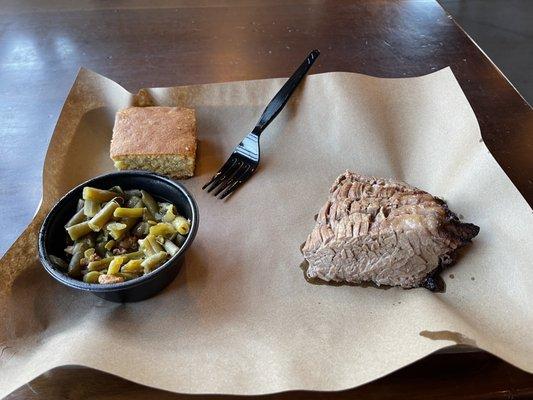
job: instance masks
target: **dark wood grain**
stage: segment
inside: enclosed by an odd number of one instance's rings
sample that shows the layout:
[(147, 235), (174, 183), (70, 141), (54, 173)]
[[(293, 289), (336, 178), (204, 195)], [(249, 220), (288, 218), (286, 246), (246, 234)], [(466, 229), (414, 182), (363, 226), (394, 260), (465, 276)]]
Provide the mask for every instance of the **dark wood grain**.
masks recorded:
[[(84, 66), (107, 76), (134, 92), (139, 88), (288, 76), (311, 48), (318, 48), (323, 52), (312, 72), (349, 71), (384, 77), (405, 77), (423, 75), (450, 65), (478, 118), (484, 140), (495, 157), (529, 203), (533, 204), (533, 114), (530, 107), (484, 54), (434, 1), (396, 1), (392, 0), (356, 1), (282, 0), (222, 1), (215, 3), (207, 1), (78, 1), (57, 0), (48, 2), (9, 0), (0, 9), (0, 183), (0, 254), (4, 253), (30, 220), (41, 196), (41, 170), (48, 142), (63, 102), (79, 67)], [(488, 355), (436, 355), (377, 382), (352, 391), (335, 394), (313, 394), (311, 398), (431, 398), (476, 398), (525, 398), (532, 395), (533, 378)], [(181, 398), (170, 394), (150, 390), (98, 372), (78, 369), (59, 369), (45, 375), (12, 395), (10, 399), (81, 398)], [(308, 398), (308, 393), (278, 395), (271, 398)], [(105, 385), (82, 385), (81, 378)]]
[[(444, 399), (465, 400), (508, 400), (533, 399), (533, 388), (531, 384), (531, 375), (510, 366), (504, 362), (486, 353), (469, 353), (462, 355), (459, 363), (456, 355), (447, 354), (425, 358), (395, 373), (371, 383), (351, 390), (336, 392), (319, 392), (297, 391), (261, 396), (254, 396), (253, 399), (272, 400), (322, 400), (329, 399), (342, 400), (346, 399), (387, 400), (440, 400)], [(118, 377), (98, 371), (79, 367), (66, 367), (50, 371), (9, 395), (5, 400), (45, 400), (54, 399), (131, 400), (141, 399), (174, 400), (229, 400), (244, 399), (240, 396), (202, 395), (187, 395), (171, 393), (135, 384)]]

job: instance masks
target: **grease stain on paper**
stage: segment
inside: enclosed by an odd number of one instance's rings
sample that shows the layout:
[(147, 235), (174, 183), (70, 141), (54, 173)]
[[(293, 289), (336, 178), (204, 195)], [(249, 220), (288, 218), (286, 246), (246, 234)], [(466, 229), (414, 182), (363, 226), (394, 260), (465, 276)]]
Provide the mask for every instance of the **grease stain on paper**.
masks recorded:
[(458, 344), (467, 345), (477, 347), (477, 345), (475, 341), (458, 332), (445, 330), (439, 331), (432, 331), (424, 330), (418, 333), (421, 336), (433, 340), (443, 340), (452, 341)]

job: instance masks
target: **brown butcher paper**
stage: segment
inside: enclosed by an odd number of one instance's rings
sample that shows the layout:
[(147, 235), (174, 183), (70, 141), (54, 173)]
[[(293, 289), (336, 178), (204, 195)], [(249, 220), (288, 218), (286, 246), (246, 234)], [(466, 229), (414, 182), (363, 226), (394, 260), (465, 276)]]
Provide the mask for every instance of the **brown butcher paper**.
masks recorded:
[[(293, 390), (341, 390), (374, 380), (442, 348), (458, 343), (473, 345), (490, 352), (527, 371), (533, 372), (533, 216), (530, 208), (483, 144), (476, 119), (450, 68), (426, 76), (402, 79), (384, 79), (349, 73), (328, 73), (308, 76), (283, 111), (261, 136), (261, 164), (255, 175), (227, 201), (219, 201), (200, 188), (216, 172), (242, 137), (249, 131), (284, 80), (275, 79), (182, 87), (149, 89), (135, 96), (115, 83), (91, 71), (81, 70), (62, 110), (47, 153), (43, 176), (43, 200), (33, 222), (0, 261), (0, 398), (50, 368), (73, 363), (103, 370), (142, 384), (176, 392), (254, 394)], [(84, 180), (114, 169), (108, 153), (115, 112), (125, 106), (150, 104), (191, 107), (197, 110), (199, 146), (195, 177), (183, 182), (199, 203), (200, 221), (198, 234), (175, 281), (156, 297), (139, 303), (117, 304), (62, 286), (46, 274), (37, 257), (37, 232), (44, 217), (60, 196)], [(403, 180), (446, 200), (453, 211), (481, 227), (480, 234), (464, 250), (457, 264), (444, 272), (445, 292), (309, 284), (302, 275), (300, 246), (314, 225), (313, 217), (326, 200), (333, 180), (347, 169), (363, 174)]]

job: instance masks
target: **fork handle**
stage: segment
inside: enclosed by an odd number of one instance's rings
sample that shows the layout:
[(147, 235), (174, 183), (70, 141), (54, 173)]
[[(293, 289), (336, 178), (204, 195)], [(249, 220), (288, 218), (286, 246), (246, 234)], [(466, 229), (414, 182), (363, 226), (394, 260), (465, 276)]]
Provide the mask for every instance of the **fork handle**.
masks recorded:
[(308, 56), (278, 92), (267, 106), (252, 132), (259, 136), (263, 131), (279, 113), (283, 109), (290, 97), (320, 54), (319, 50), (314, 49)]

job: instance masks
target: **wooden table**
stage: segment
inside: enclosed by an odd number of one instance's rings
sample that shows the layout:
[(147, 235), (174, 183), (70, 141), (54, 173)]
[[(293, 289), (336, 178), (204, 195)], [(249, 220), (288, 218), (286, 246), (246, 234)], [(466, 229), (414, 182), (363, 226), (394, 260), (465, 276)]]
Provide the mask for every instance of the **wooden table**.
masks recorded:
[[(47, 2), (11, 0), (4, 1), (0, 13), (0, 100), (2, 104), (0, 115), (0, 254), (4, 253), (30, 220), (41, 196), (41, 170), (48, 142), (63, 102), (80, 65), (92, 69), (120, 83), (132, 92), (142, 87), (165, 86), (288, 76), (310, 49), (320, 48), (322, 55), (313, 69), (314, 73), (330, 71), (352, 71), (383, 77), (406, 77), (426, 74), (450, 65), (478, 117), (484, 140), (494, 156), (531, 205), (533, 201), (533, 165), (530, 160), (533, 150), (533, 114), (530, 107), (492, 63), (434, 0), (401, 1), (389, 0), (359, 1), (281, 0), (223, 0), (215, 2), (154, 0), (110, 1), (103, 2), (58, 0)], [(530, 398), (533, 394), (533, 377), (485, 353), (433, 355), (386, 378), (351, 391), (334, 394), (310, 394), (302, 392), (270, 396), (274, 398), (346, 398), (356, 396), (367, 399), (440, 398)], [(13, 393), (9, 399), (92, 398), (110, 399), (173, 398), (191, 398), (148, 389), (99, 372), (76, 368), (62, 368), (48, 373)], [(83, 385), (82, 380), (99, 384)]]

